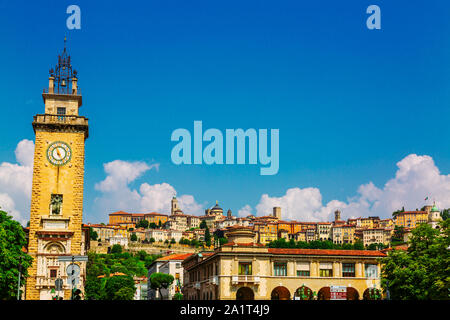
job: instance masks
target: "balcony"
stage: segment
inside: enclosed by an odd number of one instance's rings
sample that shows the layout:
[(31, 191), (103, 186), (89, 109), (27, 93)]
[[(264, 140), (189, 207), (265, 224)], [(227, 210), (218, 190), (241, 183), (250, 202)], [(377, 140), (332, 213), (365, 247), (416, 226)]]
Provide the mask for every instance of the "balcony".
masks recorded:
[(32, 124), (35, 131), (37, 127), (46, 127), (46, 128), (50, 127), (55, 129), (66, 128), (71, 127), (81, 131), (84, 131), (87, 139), (88, 135), (88, 120), (86, 117), (74, 115), (67, 115), (45, 114), (38, 114), (33, 117), (33, 122)]
[[(36, 279), (36, 287), (39, 288), (55, 288), (55, 281), (57, 278), (52, 278), (44, 276), (37, 276)], [(69, 290), (73, 287), (70, 286), (72, 285), (67, 283), (67, 276), (60, 276), (59, 278), (63, 279), (63, 284), (62, 289), (65, 290)]]
[(232, 276), (232, 284), (247, 283), (259, 284), (260, 280), (260, 278), (259, 276), (247, 275), (238, 275), (236, 276)]
[(87, 126), (88, 124), (88, 120), (86, 117), (74, 115), (66, 115), (44, 114), (39, 114), (34, 116), (33, 123), (54, 124), (62, 124), (79, 125), (83, 125)]

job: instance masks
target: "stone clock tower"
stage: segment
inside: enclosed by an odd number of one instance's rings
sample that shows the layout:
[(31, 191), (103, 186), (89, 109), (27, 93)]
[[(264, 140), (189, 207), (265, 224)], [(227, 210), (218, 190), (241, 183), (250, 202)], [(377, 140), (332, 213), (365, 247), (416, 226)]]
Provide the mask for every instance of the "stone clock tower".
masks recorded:
[[(88, 119), (79, 115), (79, 109), (82, 104), (82, 97), (77, 85), (77, 71), (72, 69), (71, 60), (64, 44), (64, 50), (58, 57), (58, 62), (55, 68), (50, 69), (49, 85), (42, 95), (45, 107), (44, 113), (35, 115), (32, 123), (35, 134), (35, 144), (28, 253), (34, 258), (26, 284), (26, 290), (25, 299), (30, 300), (46, 300), (58, 295), (66, 300), (71, 298), (72, 283), (68, 278), (66, 270), (69, 262), (58, 262), (58, 256), (85, 255), (85, 235), (82, 229), (84, 162), (84, 147), (85, 141), (88, 137)], [(75, 285), (83, 291), (85, 272), (85, 262), (77, 262), (80, 272), (79, 282)], [(55, 287), (55, 282), (58, 278), (63, 280), (62, 290), (58, 292)]]

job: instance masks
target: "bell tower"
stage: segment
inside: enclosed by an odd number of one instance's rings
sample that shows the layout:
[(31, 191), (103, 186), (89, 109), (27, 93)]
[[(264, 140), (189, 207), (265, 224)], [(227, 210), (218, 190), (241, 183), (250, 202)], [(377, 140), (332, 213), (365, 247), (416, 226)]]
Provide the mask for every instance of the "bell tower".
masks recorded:
[[(70, 299), (73, 282), (68, 278), (66, 270), (69, 263), (57, 260), (59, 256), (85, 255), (82, 227), (84, 172), (84, 149), (85, 141), (88, 137), (88, 119), (79, 115), (79, 109), (82, 104), (82, 98), (77, 82), (77, 71), (72, 68), (70, 56), (66, 48), (66, 39), (64, 39), (64, 49), (57, 62), (55, 69), (51, 68), (49, 72), (49, 82), (48, 89), (44, 89), (42, 95), (45, 108), (44, 113), (35, 115), (32, 124), (35, 134), (35, 146), (31, 203), (28, 253), (34, 258), (26, 284), (26, 292), (25, 296), (27, 300), (48, 300), (58, 295), (66, 300)], [(85, 262), (78, 262), (81, 271), (79, 279), (76, 284), (77, 288), (83, 290), (85, 273)], [(62, 291), (55, 291), (55, 279), (62, 279)]]

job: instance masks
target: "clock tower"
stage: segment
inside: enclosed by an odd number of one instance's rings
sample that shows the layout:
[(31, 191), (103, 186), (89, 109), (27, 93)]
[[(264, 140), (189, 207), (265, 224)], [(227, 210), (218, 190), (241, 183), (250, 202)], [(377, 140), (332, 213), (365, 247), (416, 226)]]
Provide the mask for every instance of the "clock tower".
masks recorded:
[[(25, 299), (30, 300), (47, 300), (57, 296), (70, 299), (73, 283), (67, 275), (67, 268), (71, 262), (59, 261), (58, 256), (86, 255), (86, 234), (82, 227), (84, 170), (84, 147), (85, 141), (88, 137), (88, 119), (79, 115), (79, 109), (82, 104), (82, 97), (77, 84), (77, 71), (71, 67), (71, 59), (66, 50), (65, 39), (63, 52), (58, 57), (58, 61), (55, 69), (50, 69), (49, 84), (42, 94), (45, 109), (44, 113), (35, 115), (32, 124), (35, 134), (35, 146), (30, 219), (28, 252), (33, 258), (26, 284)], [(83, 290), (86, 266), (84, 262), (77, 262), (81, 274), (75, 282), (76, 287)], [(55, 285), (55, 279), (62, 279), (62, 290), (58, 291)]]

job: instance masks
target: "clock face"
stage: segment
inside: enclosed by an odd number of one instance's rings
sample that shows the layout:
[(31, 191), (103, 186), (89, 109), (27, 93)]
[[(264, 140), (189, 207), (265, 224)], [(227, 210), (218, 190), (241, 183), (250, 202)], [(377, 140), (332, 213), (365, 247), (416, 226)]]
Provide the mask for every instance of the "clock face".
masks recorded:
[(70, 161), (72, 153), (71, 154), (71, 149), (68, 144), (65, 143), (60, 141), (55, 141), (57, 142), (54, 142), (48, 147), (47, 152), (47, 157), (50, 163), (54, 164), (52, 165), (60, 166), (64, 165)]

